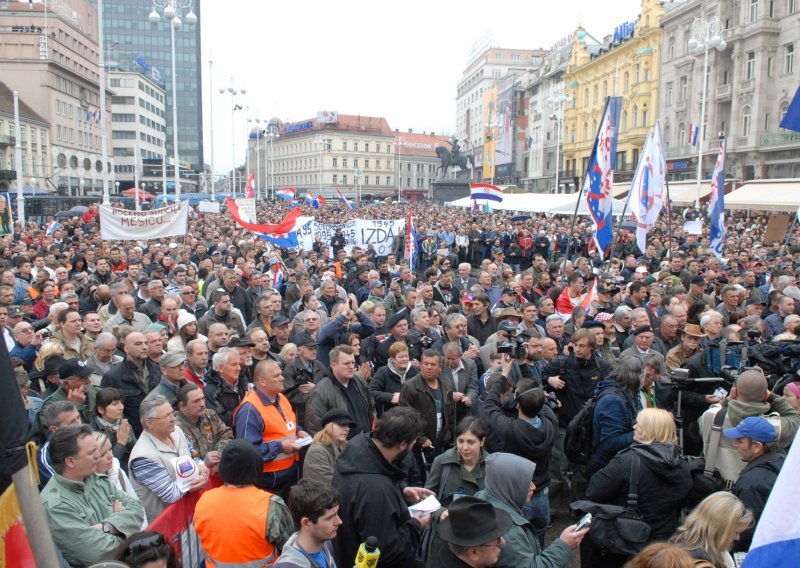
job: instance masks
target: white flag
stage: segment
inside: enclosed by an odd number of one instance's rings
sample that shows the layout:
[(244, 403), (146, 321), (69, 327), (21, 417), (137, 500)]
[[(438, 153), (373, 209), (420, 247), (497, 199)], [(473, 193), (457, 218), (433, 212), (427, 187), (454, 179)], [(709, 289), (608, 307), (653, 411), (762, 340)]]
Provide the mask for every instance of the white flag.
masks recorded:
[(633, 179), (629, 198), (632, 214), (637, 224), (637, 245), (641, 251), (645, 252), (647, 235), (653, 228), (663, 207), (666, 194), (665, 190), (666, 162), (661, 132), (660, 123), (656, 122), (655, 131), (649, 134)]

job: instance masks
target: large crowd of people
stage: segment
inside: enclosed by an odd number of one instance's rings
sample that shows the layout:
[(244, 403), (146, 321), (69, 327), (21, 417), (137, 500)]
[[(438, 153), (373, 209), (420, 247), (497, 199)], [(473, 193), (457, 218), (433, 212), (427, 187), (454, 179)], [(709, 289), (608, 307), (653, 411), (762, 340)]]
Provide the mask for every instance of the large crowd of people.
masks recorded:
[[(381, 567), (464, 566), (567, 567), (579, 551), (583, 567), (734, 567), (734, 554), (747, 552), (757, 522), (800, 423), (799, 377), (730, 359), (743, 348), (796, 340), (800, 330), (800, 255), (795, 234), (782, 243), (765, 243), (767, 214), (732, 212), (722, 260), (711, 253), (707, 234), (689, 234), (682, 224), (694, 211), (665, 212), (640, 251), (634, 233), (623, 229), (605, 260), (594, 247), (589, 220), (470, 211), (426, 203), (308, 210), (319, 222), (338, 223), (353, 219), (405, 219), (412, 210), (417, 240), (411, 248), (398, 233), (387, 255), (349, 244), (339, 231), (328, 240), (316, 235), (312, 248), (279, 248), (239, 227), (228, 214), (191, 213), (187, 235), (148, 242), (101, 240), (97, 206), (49, 231), (29, 224), (0, 242), (0, 322), (38, 450), (42, 502), (63, 566), (85, 567), (109, 558), (147, 568), (178, 566), (168, 538), (147, 526), (172, 504), (197, 492), (194, 525), (209, 566), (350, 567), (369, 536), (377, 539)], [(632, 487), (647, 535), (630, 550), (597, 539), (590, 523), (556, 532), (572, 503), (576, 518), (601, 506), (629, 506)], [(287, 207), (267, 202), (259, 206), (259, 222), (277, 222)], [(407, 248), (417, 251), (413, 263), (403, 257)], [(442, 506), (424, 508), (431, 496)]]

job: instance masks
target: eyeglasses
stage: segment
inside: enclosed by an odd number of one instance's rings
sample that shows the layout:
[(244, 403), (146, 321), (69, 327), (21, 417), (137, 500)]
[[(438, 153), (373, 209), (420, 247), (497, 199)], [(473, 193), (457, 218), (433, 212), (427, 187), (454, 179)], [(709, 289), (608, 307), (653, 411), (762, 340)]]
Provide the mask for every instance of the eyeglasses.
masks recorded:
[(177, 411), (173, 411), (173, 412), (167, 415), (159, 417), (152, 417), (148, 419), (157, 420), (169, 419), (171, 418), (173, 419), (177, 417), (178, 413)]
[(492, 547), (496, 546), (502, 548), (505, 544), (505, 540), (501, 537), (499, 537), (499, 538), (492, 542), (476, 546), (479, 547)]

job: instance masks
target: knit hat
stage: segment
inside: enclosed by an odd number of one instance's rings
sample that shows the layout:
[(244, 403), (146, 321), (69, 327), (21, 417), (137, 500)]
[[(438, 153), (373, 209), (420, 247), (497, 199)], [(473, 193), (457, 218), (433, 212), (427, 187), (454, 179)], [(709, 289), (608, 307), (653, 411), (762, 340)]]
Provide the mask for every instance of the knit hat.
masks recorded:
[(219, 472), (223, 482), (233, 485), (255, 485), (259, 479), (263, 468), (263, 459), (254, 445), (244, 440), (233, 440), (224, 448), (219, 464)]
[(178, 316), (177, 321), (179, 331), (185, 326), (190, 323), (197, 323), (197, 319), (194, 315), (187, 313), (183, 313)]

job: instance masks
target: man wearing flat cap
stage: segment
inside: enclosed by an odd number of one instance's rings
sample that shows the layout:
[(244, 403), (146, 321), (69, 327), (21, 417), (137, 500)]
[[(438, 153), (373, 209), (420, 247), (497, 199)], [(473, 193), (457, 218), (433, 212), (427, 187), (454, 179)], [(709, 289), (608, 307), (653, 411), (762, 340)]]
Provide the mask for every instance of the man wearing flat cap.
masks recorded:
[(453, 502), (447, 511), (447, 516), (438, 525), (438, 536), (448, 544), (439, 552), (435, 565), (447, 568), (457, 567), (486, 568), (495, 566), (499, 558), (502, 547), (506, 544), (503, 536), (511, 527), (513, 521), (507, 512), (495, 507), (487, 501), (471, 496), (466, 496)]
[(632, 356), (639, 357), (640, 359), (646, 355), (657, 353), (653, 348), (653, 344), (655, 337), (654, 333), (650, 325), (642, 325), (635, 328), (632, 335), (634, 336), (634, 345), (624, 350), (619, 357), (620, 361)]
[(184, 364), (186, 360), (186, 354), (182, 351), (168, 351), (159, 359), (159, 366), (161, 374), (161, 379), (159, 384), (148, 394), (146, 398), (151, 398), (158, 395), (163, 396), (168, 402), (174, 406), (176, 401), (178, 391), (186, 382), (185, 377)]

